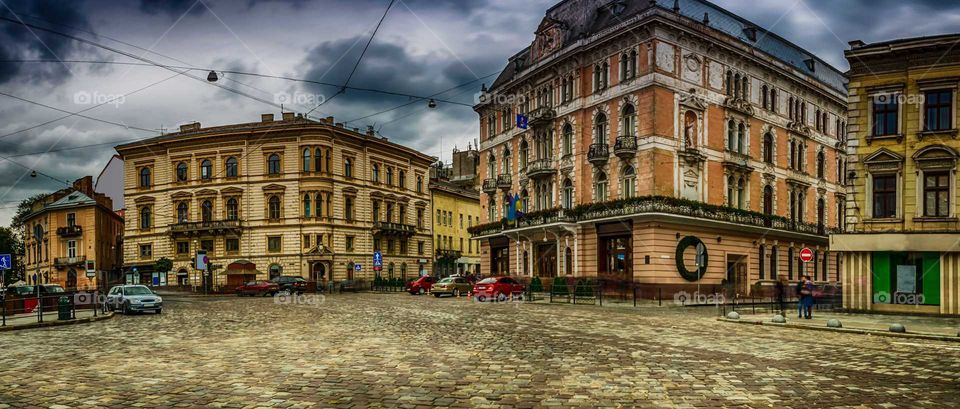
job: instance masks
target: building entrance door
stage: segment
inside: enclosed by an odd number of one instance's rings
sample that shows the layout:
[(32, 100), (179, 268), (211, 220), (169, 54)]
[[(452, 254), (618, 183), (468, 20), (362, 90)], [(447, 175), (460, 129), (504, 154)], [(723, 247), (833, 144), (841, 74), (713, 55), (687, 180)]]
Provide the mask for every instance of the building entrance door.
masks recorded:
[(749, 285), (747, 273), (747, 260), (745, 255), (727, 255), (727, 277), (726, 277), (728, 288), (732, 289), (737, 294), (744, 295), (748, 294), (748, 287)]
[(537, 267), (536, 273), (538, 277), (557, 277), (557, 258), (556, 243), (549, 243), (547, 244), (541, 244), (536, 247)]
[(325, 279), (330, 279), (326, 275), (325, 267), (323, 263), (319, 262), (315, 262), (312, 266), (312, 270), (311, 277), (318, 287), (322, 285)]

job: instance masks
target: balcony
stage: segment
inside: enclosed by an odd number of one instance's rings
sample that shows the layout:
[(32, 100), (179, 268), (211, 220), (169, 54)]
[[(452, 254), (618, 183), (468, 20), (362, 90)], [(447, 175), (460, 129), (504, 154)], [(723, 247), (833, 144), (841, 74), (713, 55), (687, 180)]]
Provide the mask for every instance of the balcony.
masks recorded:
[(445, 259), (448, 260), (455, 260), (460, 258), (463, 253), (459, 250), (447, 249), (436, 249), (436, 259), (441, 260)]
[(637, 140), (636, 136), (629, 135), (625, 136), (621, 136), (617, 137), (613, 152), (619, 157), (626, 159), (636, 155), (637, 149)]
[(373, 234), (375, 235), (408, 237), (413, 235), (415, 231), (415, 227), (411, 225), (399, 223), (376, 221), (373, 224)]
[(242, 223), (238, 220), (225, 220), (227, 221), (183, 222), (170, 225), (170, 234), (174, 237), (211, 236), (239, 236), (242, 231)]
[(596, 166), (600, 166), (607, 162), (609, 158), (609, 146), (604, 143), (595, 143), (590, 145), (588, 153), (588, 161)]
[(57, 227), (57, 235), (61, 237), (66, 238), (78, 237), (82, 236), (82, 227), (79, 225), (70, 225), (72, 226)]
[(542, 106), (529, 113), (528, 120), (528, 125), (531, 127), (535, 126), (548, 124), (554, 119), (556, 115), (555, 111), (551, 108), (546, 106)]
[(70, 267), (75, 266), (79, 266), (84, 264), (86, 260), (86, 256), (79, 256), (77, 257), (60, 257), (54, 258), (54, 266), (58, 268)]
[(556, 162), (551, 159), (537, 159), (529, 164), (526, 171), (527, 176), (531, 178), (546, 176), (552, 176), (556, 174)]
[(502, 174), (498, 175), (496, 184), (498, 188), (502, 190), (507, 191), (512, 187), (512, 179), (510, 174)]
[(492, 194), (496, 192), (497, 188), (497, 180), (493, 178), (488, 178), (483, 180), (482, 185), (482, 189), (484, 193)]

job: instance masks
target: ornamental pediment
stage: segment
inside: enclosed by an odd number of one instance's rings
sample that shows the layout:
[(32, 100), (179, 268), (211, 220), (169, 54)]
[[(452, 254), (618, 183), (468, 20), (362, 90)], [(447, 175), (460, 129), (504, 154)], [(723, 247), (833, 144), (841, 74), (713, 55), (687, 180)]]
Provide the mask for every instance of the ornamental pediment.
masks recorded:
[(870, 172), (887, 171), (896, 171), (901, 169), (904, 157), (885, 148), (882, 148), (866, 157), (863, 162)]
[(532, 63), (538, 61), (562, 48), (565, 28), (565, 24), (560, 21), (547, 17), (542, 20), (535, 33), (535, 38), (530, 47), (530, 59)]
[(234, 187), (228, 187), (220, 190), (220, 194), (225, 195), (242, 194), (243, 190), (242, 188)]
[(268, 184), (262, 188), (262, 190), (267, 191), (282, 191), (286, 189), (286, 187), (282, 185), (276, 184)]

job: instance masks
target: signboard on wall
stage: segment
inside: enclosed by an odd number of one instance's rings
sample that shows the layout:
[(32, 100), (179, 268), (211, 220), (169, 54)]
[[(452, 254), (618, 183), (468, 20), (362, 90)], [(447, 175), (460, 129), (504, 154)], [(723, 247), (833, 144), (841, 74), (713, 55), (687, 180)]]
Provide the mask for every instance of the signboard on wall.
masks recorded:
[(896, 272), (896, 279), (897, 285), (895, 290), (899, 293), (917, 293), (916, 272), (916, 265), (898, 265)]

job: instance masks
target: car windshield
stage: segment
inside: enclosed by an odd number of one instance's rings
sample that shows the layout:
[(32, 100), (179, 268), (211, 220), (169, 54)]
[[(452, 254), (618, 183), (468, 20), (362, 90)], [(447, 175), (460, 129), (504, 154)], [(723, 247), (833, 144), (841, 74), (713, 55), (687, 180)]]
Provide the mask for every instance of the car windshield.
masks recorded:
[(448, 277), (439, 281), (439, 283), (447, 283), (454, 282), (454, 278), (450, 277)]
[(48, 286), (44, 286), (44, 291), (48, 293), (63, 293), (65, 292), (64, 288), (61, 287), (56, 285), (50, 285)]
[(491, 284), (496, 282), (496, 278), (487, 278), (478, 282), (478, 284)]
[(152, 291), (148, 288), (144, 286), (136, 286), (132, 287), (127, 287), (124, 291), (125, 295), (153, 295)]

